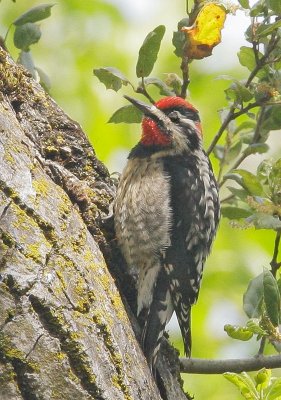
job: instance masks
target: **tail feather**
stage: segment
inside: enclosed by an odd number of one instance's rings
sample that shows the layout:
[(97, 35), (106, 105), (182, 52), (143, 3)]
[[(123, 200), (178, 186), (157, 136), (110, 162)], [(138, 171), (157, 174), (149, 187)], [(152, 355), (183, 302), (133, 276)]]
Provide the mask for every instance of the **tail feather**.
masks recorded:
[(184, 344), (185, 355), (190, 358), (191, 352), (192, 341), (191, 334), (191, 306), (188, 304), (184, 304), (181, 300), (179, 303), (175, 305), (175, 309), (177, 317), (181, 331)]
[(192, 340), (191, 339), (191, 307), (194, 303), (196, 299), (198, 294), (198, 290), (195, 290), (192, 285), (192, 281), (189, 275), (191, 271), (183, 263), (179, 262), (175, 264), (165, 264), (165, 268), (167, 272), (169, 281), (169, 285), (173, 306), (176, 313), (179, 325), (181, 330), (184, 346), (186, 356), (190, 357)]
[(160, 346), (165, 327), (171, 317), (173, 310), (167, 278), (164, 271), (161, 271), (157, 279), (156, 290), (154, 290), (154, 295), (148, 311), (147, 319), (146, 319), (142, 334), (142, 346), (150, 367), (152, 371), (155, 371), (155, 367)]

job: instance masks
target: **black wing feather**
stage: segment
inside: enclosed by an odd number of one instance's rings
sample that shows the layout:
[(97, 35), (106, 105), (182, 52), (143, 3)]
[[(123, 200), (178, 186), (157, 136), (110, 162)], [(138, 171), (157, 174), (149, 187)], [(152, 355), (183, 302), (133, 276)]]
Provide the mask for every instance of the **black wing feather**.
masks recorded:
[[(165, 259), (165, 268), (169, 277), (169, 282), (172, 299), (183, 337), (186, 355), (190, 355), (191, 345), (190, 320), (190, 311), (191, 307), (197, 300), (202, 274), (203, 265), (210, 248), (215, 232), (219, 217), (219, 208), (217, 194), (216, 184), (209, 161), (211, 189), (207, 194), (205, 184), (195, 157), (185, 156), (187, 157), (179, 156), (176, 157), (167, 157), (165, 161), (165, 169), (171, 180), (171, 208), (173, 211), (173, 217), (171, 233), (171, 246), (166, 250)], [(212, 218), (206, 212), (206, 201), (209, 196), (215, 197), (212, 199), (214, 206), (214, 217), (215, 221), (211, 221)], [(210, 228), (215, 225), (215, 229)]]

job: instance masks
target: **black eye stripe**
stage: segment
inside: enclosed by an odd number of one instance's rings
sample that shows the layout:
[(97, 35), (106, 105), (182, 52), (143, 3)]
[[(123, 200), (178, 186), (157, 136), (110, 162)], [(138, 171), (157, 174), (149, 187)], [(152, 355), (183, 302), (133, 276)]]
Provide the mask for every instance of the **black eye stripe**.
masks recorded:
[(196, 122), (199, 122), (200, 120), (198, 113), (196, 111), (189, 109), (185, 107), (177, 107), (175, 108), (167, 108), (162, 110), (168, 117), (170, 113), (171, 115), (172, 113), (172, 118), (170, 119), (173, 119), (173, 112), (177, 112), (184, 118), (190, 119)]

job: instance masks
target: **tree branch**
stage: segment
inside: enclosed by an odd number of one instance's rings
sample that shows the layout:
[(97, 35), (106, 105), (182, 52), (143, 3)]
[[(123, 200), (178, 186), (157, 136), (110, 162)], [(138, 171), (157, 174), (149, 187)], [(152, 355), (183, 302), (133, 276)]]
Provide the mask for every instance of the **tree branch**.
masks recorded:
[[(275, 34), (272, 34), (269, 44), (264, 55), (259, 59), (258, 54), (257, 43), (253, 42), (253, 48), (256, 60), (256, 66), (250, 74), (245, 85), (246, 88), (248, 88), (257, 74), (268, 62), (268, 58), (274, 49), (280, 39), (275, 37)], [(230, 107), (229, 112), (222, 124), (219, 130), (215, 136), (207, 151), (207, 154), (210, 155), (218, 141), (227, 127), (230, 122), (235, 119), (239, 116), (247, 112), (252, 108), (261, 105), (258, 101), (252, 105), (250, 104), (246, 107), (241, 109), (240, 111), (235, 113), (236, 105), (235, 103)]]
[(281, 367), (281, 355), (275, 355), (271, 356), (260, 356), (248, 358), (238, 359), (213, 360), (207, 359), (200, 359), (192, 358), (194, 359), (182, 358), (180, 360), (180, 367), (182, 373), (206, 374), (221, 374), (225, 372), (234, 372), (239, 373), (243, 371), (256, 371), (264, 367), (272, 369)]
[[(244, 159), (248, 157), (249, 155), (244, 151), (232, 166), (227, 173), (225, 173), (222, 180), (219, 179), (222, 173), (223, 168), (223, 165), (221, 165), (219, 173), (218, 184), (219, 182), (219, 187), (221, 188), (227, 180), (227, 175), (231, 173), (234, 170), (238, 168), (240, 164), (244, 161)], [(259, 143), (262, 137), (261, 136), (261, 128), (263, 117), (264, 119), (265, 107), (261, 106), (260, 112), (258, 117), (257, 124), (254, 135), (249, 145), (249, 146), (256, 143)]]
[(261, 105), (261, 103), (256, 101), (257, 102), (250, 103), (245, 107), (240, 109), (239, 111), (235, 112), (235, 110), (237, 107), (235, 103), (231, 106), (227, 115), (221, 126), (210, 145), (207, 151), (206, 151), (208, 155), (210, 155), (220, 138), (230, 122), (240, 116), (247, 113), (249, 111), (253, 108), (257, 107)]
[(139, 328), (123, 294), (133, 291), (124, 263), (115, 243), (113, 227), (104, 223), (115, 188), (107, 170), (96, 157), (93, 149), (78, 123), (69, 118), (24, 68), (14, 63), (8, 54), (0, 47), (0, 165), (0, 325), (1, 329), (0, 350), (0, 399), (37, 399), (52, 388), (53, 393), (63, 393), (64, 400), (114, 399), (151, 400), (187, 400), (176, 372), (180, 368), (175, 364), (176, 356), (170, 360), (168, 352), (160, 351), (161, 357), (158, 368), (161, 394), (156, 385), (137, 340)]

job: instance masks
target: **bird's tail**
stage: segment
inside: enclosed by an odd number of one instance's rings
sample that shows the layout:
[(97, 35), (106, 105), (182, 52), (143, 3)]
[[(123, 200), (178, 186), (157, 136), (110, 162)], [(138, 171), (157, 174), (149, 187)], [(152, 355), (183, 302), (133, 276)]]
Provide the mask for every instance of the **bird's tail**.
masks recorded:
[(190, 278), (187, 267), (179, 262), (178, 264), (166, 264), (166, 268), (168, 275), (171, 297), (174, 309), (175, 310), (182, 335), (184, 344), (185, 353), (187, 357), (190, 357), (191, 351), (191, 307), (194, 303), (196, 299), (198, 292), (194, 290), (190, 283)]
[(177, 317), (181, 331), (184, 344), (185, 355), (190, 358), (191, 352), (192, 341), (191, 334), (191, 306), (180, 301), (176, 304), (174, 304)]
[(148, 311), (142, 334), (142, 346), (149, 365), (152, 371), (155, 372), (155, 368), (157, 357), (165, 327), (171, 317), (173, 310), (169, 288), (167, 279), (164, 272), (161, 271), (158, 277), (156, 287), (154, 291), (154, 295)]

